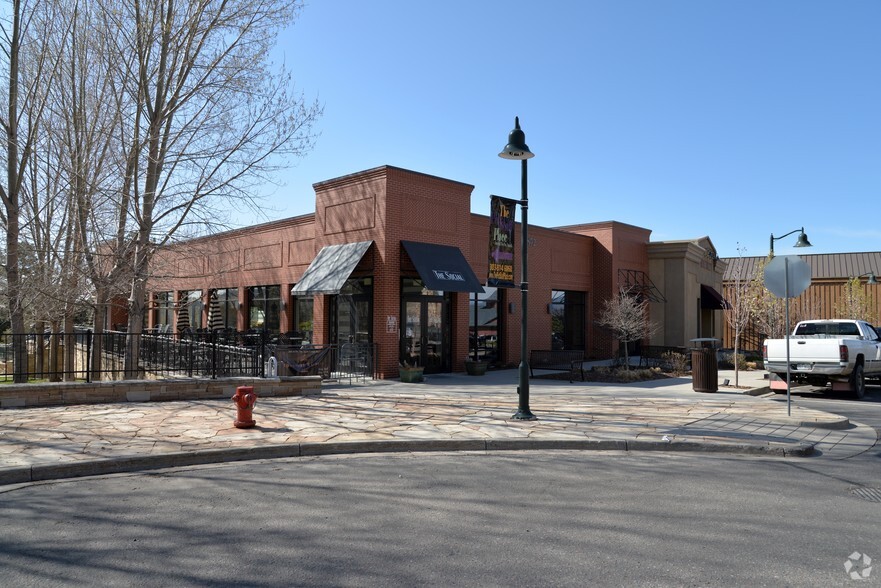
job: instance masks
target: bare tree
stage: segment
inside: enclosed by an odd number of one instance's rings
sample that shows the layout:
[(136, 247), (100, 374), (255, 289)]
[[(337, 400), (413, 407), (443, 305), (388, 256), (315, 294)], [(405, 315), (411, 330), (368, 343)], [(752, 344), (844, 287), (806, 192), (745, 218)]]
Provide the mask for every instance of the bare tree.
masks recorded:
[(125, 225), (129, 245), (119, 248), (130, 262), (132, 275), (129, 297), (129, 344), (126, 360), (127, 377), (137, 375), (138, 336), (142, 331), (150, 262), (155, 250), (179, 236), (193, 236), (218, 217), (219, 199), (234, 199), (239, 207), (253, 204), (252, 185), (265, 179), (282, 161), (279, 156), (303, 155), (312, 145), (311, 126), (322, 110), (317, 104), (307, 105), (301, 96), (290, 95), (290, 75), (273, 69), (267, 57), (280, 28), (291, 22), (301, 5), (293, 0), (200, 0), (188, 3), (171, 0), (102, 0), (100, 4), (106, 29), (115, 31), (105, 59), (118, 103), (115, 111), (120, 114), (116, 135), (121, 149), (119, 183), (116, 192), (119, 226)]
[[(32, 57), (22, 61), (21, 70), (25, 78), (41, 78), (40, 115), (23, 118), (32, 141), (30, 163), (25, 169), (20, 196), (21, 214), (20, 247), (33, 252), (32, 262), (26, 267), (28, 278), (21, 283), (22, 299), (29, 301), (27, 317), (40, 338), (46, 325), (54, 332), (72, 333), (76, 319), (82, 320), (92, 314), (94, 295), (86, 262), (91, 261), (90, 236), (96, 233), (87, 228), (84, 219), (93, 217), (91, 194), (101, 187), (93, 171), (107, 150), (93, 138), (98, 128), (103, 136), (113, 136), (99, 123), (113, 115), (106, 94), (107, 89), (96, 82), (105, 70), (97, 59), (95, 36), (88, 25), (95, 12), (83, 8), (91, 5), (81, 0), (52, 0), (41, 2), (30, 13), (30, 27), (40, 32), (42, 52), (55, 57), (50, 71), (32, 70), (42, 62)], [(64, 348), (64, 374), (73, 374), (74, 346), (71, 340)], [(50, 342), (50, 360), (55, 367), (60, 346), (54, 335)], [(42, 371), (42, 354), (36, 354), (38, 370)], [(100, 359), (100, 350), (92, 356), (95, 362)]]
[[(47, 49), (49, 34), (41, 25), (58, 19), (54, 4), (40, 1), (12, 0), (2, 24), (2, 70), (7, 92), (6, 110), (0, 116), (0, 141), (4, 143), (3, 155), (6, 168), (5, 186), (0, 181), (0, 199), (3, 205), (0, 215), (0, 222), (6, 230), (6, 257), (5, 262), (6, 290), (12, 333), (26, 333), (25, 315), (28, 304), (21, 265), (22, 209), (28, 170), (31, 165), (45, 107), (47, 83), (55, 74), (59, 57)], [(27, 352), (24, 337), (13, 337), (14, 382), (26, 382)]]
[(869, 295), (866, 290), (866, 286), (861, 282), (860, 278), (852, 278), (844, 284), (841, 298), (834, 306), (834, 313), (835, 318), (843, 318), (848, 319), (863, 320), (872, 324), (876, 323), (877, 319), (874, 300)]
[[(747, 329), (752, 322), (756, 311), (758, 301), (762, 299), (762, 291), (758, 288), (764, 289), (763, 285), (745, 275), (741, 275), (743, 264), (739, 264), (732, 274), (733, 280), (729, 282), (726, 292), (728, 305), (724, 310), (725, 319), (734, 333), (733, 359), (735, 371), (735, 387), (739, 386), (739, 365), (738, 356), (740, 348), (740, 341), (742, 333)], [(738, 246), (738, 252), (742, 254), (742, 249)]]
[[(51, 138), (54, 149), (47, 157), (64, 181), (66, 216), (62, 269), (67, 292), (88, 290), (93, 307), (94, 352), (92, 358), (93, 379), (99, 379), (104, 328), (109, 300), (116, 296), (126, 296), (125, 282), (130, 282), (131, 249), (133, 238), (131, 211), (121, 207), (117, 189), (122, 182), (124, 156), (119, 138), (122, 102), (117, 93), (118, 62), (110, 50), (115, 32), (110, 30), (101, 5), (80, 0), (54, 0), (64, 6), (72, 34), (58, 39), (54, 49), (63, 56), (60, 77), (51, 90)], [(64, 317), (69, 331), (73, 307), (68, 303)]]
[(597, 324), (610, 330), (619, 341), (624, 343), (625, 357), (625, 367), (629, 370), (629, 356), (628, 343), (650, 337), (658, 329), (649, 317), (649, 301), (621, 287), (617, 296), (604, 301)]
[(765, 268), (770, 258), (758, 263), (755, 275), (752, 279), (752, 287), (756, 295), (754, 313), (755, 324), (766, 337), (773, 338), (781, 338), (785, 336), (789, 329), (785, 322), (784, 300), (773, 295), (764, 285), (764, 276)]
[(754, 312), (753, 323), (766, 338), (784, 338), (791, 330), (791, 325), (801, 320), (818, 317), (820, 310), (820, 301), (810, 297), (810, 288), (804, 293), (790, 302), (790, 325), (785, 322), (785, 299), (776, 297), (764, 286), (764, 276), (765, 268), (770, 259), (768, 258), (758, 264), (751, 286), (754, 298)]
[[(122, 293), (129, 299), (129, 333), (141, 333), (148, 275), (154, 251), (177, 240), (201, 234), (223, 222), (221, 209), (257, 208), (252, 187), (271, 180), (273, 171), (310, 149), (314, 138), (311, 129), (322, 108), (293, 93), (289, 72), (270, 63), (269, 54), (279, 30), (292, 22), (301, 8), (301, 0), (96, 0), (14, 0), (2, 25), (4, 61), (0, 65), (8, 91), (8, 107), (0, 116), (7, 177), (0, 189), (3, 205), (0, 218), (6, 234), (3, 282), (13, 333), (26, 332), (25, 307), (32, 308), (34, 324), (59, 318), (69, 327), (77, 305), (88, 293), (95, 297), (95, 331), (102, 329), (107, 302)], [(137, 375), (138, 336), (127, 351), (126, 375)], [(35, 255), (27, 281), (23, 279), (21, 242)], [(23, 345), (15, 351), (15, 364), (23, 368), (27, 353)]]

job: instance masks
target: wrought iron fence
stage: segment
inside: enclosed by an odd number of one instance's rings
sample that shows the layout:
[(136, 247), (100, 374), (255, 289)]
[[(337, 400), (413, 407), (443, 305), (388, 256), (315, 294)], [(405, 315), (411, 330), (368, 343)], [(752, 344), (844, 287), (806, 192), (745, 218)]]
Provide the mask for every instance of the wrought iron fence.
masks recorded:
[(347, 343), (342, 345), (293, 345), (283, 342), (276, 342), (268, 345), (270, 372), (281, 376), (296, 375), (320, 375), (324, 379), (356, 381), (376, 378), (374, 358), (378, 355), (376, 344)]
[[(0, 335), (0, 381), (13, 381), (17, 374), (28, 380), (41, 379), (56, 381), (76, 378), (78, 374), (85, 374), (91, 361), (92, 335), (90, 331), (77, 331), (70, 333), (52, 333), (4, 334)], [(16, 345), (21, 345), (23, 362), (15, 362), (14, 352)]]
[[(319, 346), (303, 345), (300, 337), (258, 331), (238, 332), (232, 330), (167, 332), (156, 330), (136, 335), (115, 331), (96, 335), (84, 328), (73, 333), (0, 334), (0, 381), (13, 381), (17, 372), (26, 380), (68, 381), (73, 380), (115, 380), (129, 378), (201, 377), (319, 375), (326, 379), (349, 380), (362, 380), (375, 377), (374, 363), (375, 345), (352, 344)], [(23, 346), (27, 354), (27, 362), (14, 363), (12, 351), (15, 343)], [(136, 365), (126, 367), (127, 354), (136, 352), (139, 359)]]
[[(749, 356), (761, 356), (764, 339), (768, 338), (766, 334), (761, 332), (755, 325), (750, 324), (741, 332), (739, 340), (739, 352)], [(734, 331), (726, 322), (724, 333), (723, 348), (730, 349), (734, 347)]]

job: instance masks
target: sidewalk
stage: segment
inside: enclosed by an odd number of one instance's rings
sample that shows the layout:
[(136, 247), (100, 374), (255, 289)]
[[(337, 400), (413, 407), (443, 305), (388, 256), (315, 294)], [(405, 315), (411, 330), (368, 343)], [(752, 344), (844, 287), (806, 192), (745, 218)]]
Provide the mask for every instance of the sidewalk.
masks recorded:
[[(376, 381), (358, 385), (326, 384), (318, 396), (259, 399), (254, 410), (255, 429), (234, 428), (235, 406), (228, 400), (128, 403), (0, 410), (0, 485), (116, 472), (249, 459), (387, 451), (487, 451), (521, 449), (552, 449), (727, 452), (784, 457), (820, 456), (839, 459), (866, 451), (877, 439), (872, 428), (850, 423), (843, 417), (792, 405), (791, 417), (785, 404), (721, 386), (718, 393), (694, 393), (691, 378), (665, 379), (624, 385), (539, 379), (530, 380), (530, 406), (538, 421), (517, 421), (510, 418), (517, 409), (517, 370), (505, 370), (474, 378), (459, 374), (428, 375), (423, 383), (405, 384), (395, 381)], [(740, 372), (740, 384), (757, 388), (765, 386), (764, 372)], [(734, 373), (721, 370), (718, 379), (734, 381)]]

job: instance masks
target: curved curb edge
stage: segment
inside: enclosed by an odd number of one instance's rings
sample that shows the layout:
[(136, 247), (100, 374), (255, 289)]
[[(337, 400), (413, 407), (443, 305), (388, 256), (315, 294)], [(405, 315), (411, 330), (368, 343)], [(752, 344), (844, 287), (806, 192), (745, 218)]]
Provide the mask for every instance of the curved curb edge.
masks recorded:
[(808, 457), (814, 453), (814, 444), (802, 443), (792, 445), (733, 443), (708, 443), (683, 441), (609, 440), (499, 439), (453, 440), (390, 440), (270, 445), (257, 447), (212, 449), (152, 455), (100, 459), (64, 464), (51, 464), (0, 468), (0, 486), (25, 483), (150, 470), (177, 467), (241, 461), (344, 454), (473, 451), (556, 450), (639, 451), (724, 453), (781, 457)]

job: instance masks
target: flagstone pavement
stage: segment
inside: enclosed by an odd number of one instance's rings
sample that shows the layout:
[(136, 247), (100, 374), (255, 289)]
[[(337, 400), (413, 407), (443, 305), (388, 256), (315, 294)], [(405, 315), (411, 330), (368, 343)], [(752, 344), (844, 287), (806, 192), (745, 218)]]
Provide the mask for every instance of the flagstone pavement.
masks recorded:
[[(234, 428), (235, 406), (230, 400), (209, 400), (0, 409), (0, 485), (51, 479), (234, 460), (385, 451), (481, 451), (541, 449), (728, 452), (790, 458), (842, 459), (869, 450), (877, 441), (874, 429), (836, 415), (782, 402), (758, 395), (766, 384), (763, 372), (741, 372), (739, 382), (750, 390), (721, 387), (718, 393), (695, 393), (690, 377), (622, 384), (536, 379), (530, 380), (530, 407), (538, 420), (526, 421), (511, 419), (518, 406), (517, 370), (503, 370), (475, 378), (456, 373), (427, 376), (425, 383), (405, 384), (395, 381), (375, 381), (358, 384), (326, 382), (320, 395), (258, 399), (253, 415), (258, 425), (250, 429)], [(720, 370), (719, 378), (734, 381), (734, 373)]]

